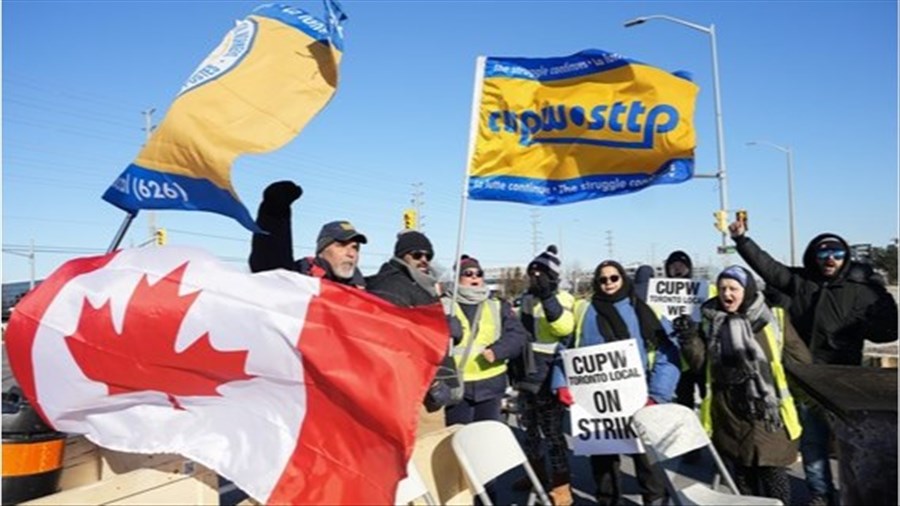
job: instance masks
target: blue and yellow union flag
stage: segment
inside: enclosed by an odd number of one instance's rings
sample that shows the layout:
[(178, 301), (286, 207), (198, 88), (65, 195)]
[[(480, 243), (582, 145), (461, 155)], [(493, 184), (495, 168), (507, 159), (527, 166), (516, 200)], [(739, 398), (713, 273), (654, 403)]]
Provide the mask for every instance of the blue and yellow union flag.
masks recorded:
[(235, 26), (188, 78), (163, 120), (135, 159), (104, 194), (103, 199), (126, 211), (135, 212), (141, 209), (174, 209), (210, 211), (232, 217), (252, 231), (260, 231), (246, 208), (240, 201), (231, 183), (231, 166), (238, 155), (272, 151), (288, 143), (328, 103), (336, 89), (343, 46), (342, 21), (346, 18), (335, 0), (324, 0), (326, 17), (322, 20), (299, 8), (278, 4), (262, 4)]
[(469, 195), (471, 199), (511, 201), (537, 205), (555, 205), (638, 191), (652, 185), (684, 182), (693, 176), (695, 140), (693, 117), (698, 87), (687, 79), (615, 54), (599, 50), (587, 50), (570, 56), (549, 58), (486, 58), (473, 156), (469, 166)]

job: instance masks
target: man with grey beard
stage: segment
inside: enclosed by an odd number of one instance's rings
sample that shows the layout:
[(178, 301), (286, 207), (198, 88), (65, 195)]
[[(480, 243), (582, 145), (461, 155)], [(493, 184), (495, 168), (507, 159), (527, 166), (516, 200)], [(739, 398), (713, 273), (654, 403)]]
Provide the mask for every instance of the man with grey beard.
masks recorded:
[(291, 181), (280, 181), (270, 185), (265, 189), (263, 199), (257, 214), (257, 224), (269, 234), (254, 234), (249, 262), (252, 273), (281, 268), (359, 288), (365, 288), (365, 280), (357, 267), (360, 255), (360, 244), (367, 244), (367, 238), (356, 230), (349, 221), (335, 221), (324, 224), (318, 236), (315, 256), (294, 260), (293, 253), (291, 223), (291, 204), (302, 196), (302, 188)]

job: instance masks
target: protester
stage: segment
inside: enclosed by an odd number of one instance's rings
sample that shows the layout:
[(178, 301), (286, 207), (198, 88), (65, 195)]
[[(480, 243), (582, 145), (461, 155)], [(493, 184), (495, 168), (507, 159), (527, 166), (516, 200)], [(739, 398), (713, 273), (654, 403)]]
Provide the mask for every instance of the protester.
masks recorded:
[(735, 481), (742, 494), (777, 498), (785, 505), (792, 504), (787, 469), (795, 461), (802, 430), (795, 405), (788, 387), (783, 362), (811, 363), (812, 357), (781, 309), (769, 309), (750, 272), (739, 265), (724, 270), (717, 278), (718, 296), (705, 302), (702, 307), (702, 325), (700, 329), (688, 314), (678, 317), (674, 323), (682, 345), (682, 351), (694, 372), (703, 372), (710, 382), (701, 409), (701, 419), (717, 449), (732, 465)]
[(291, 181), (280, 181), (270, 185), (264, 190), (263, 199), (259, 207), (256, 222), (267, 234), (253, 234), (249, 264), (252, 272), (261, 272), (280, 268), (295, 271), (305, 275), (332, 280), (344, 284), (361, 288), (365, 288), (365, 280), (357, 267), (360, 254), (360, 245), (368, 243), (366, 237), (357, 231), (349, 221), (335, 221), (324, 224), (318, 236), (315, 256), (294, 260), (293, 254), (291, 220), (291, 204), (302, 196), (302, 188)]
[[(560, 265), (556, 247), (551, 245), (527, 266), (529, 281), (528, 293), (523, 299), (520, 309), (520, 316), (525, 329), (531, 333), (535, 362), (535, 372), (531, 377), (519, 382), (520, 396), (523, 402), (521, 421), (525, 434), (525, 452), (532, 466), (543, 483), (548, 484), (544, 459), (541, 453), (541, 433), (546, 443), (552, 472), (550, 496), (556, 506), (572, 505), (571, 482), (568, 460), (568, 448), (564, 436), (562, 422), (565, 408), (558, 401), (551, 390), (551, 374), (553, 362), (574, 331), (574, 320), (573, 315), (574, 297), (569, 293), (559, 289)], [(527, 481), (516, 482), (516, 489), (529, 486)]]
[[(803, 268), (789, 268), (774, 259), (747, 236), (744, 224), (738, 221), (730, 225), (729, 229), (741, 257), (768, 285), (790, 298), (789, 316), (800, 337), (809, 348), (816, 363), (848, 365), (861, 365), (864, 339), (875, 342), (890, 342), (898, 339), (898, 311), (896, 302), (880, 283), (848, 277), (850, 249), (845, 239), (830, 233), (819, 234), (809, 243), (803, 255)], [(830, 428), (822, 412), (801, 403), (800, 414), (805, 430), (801, 446), (807, 485), (813, 497), (812, 504), (836, 504), (837, 500), (829, 463), (829, 450)]]
[[(445, 410), (446, 426), (484, 420), (501, 420), (501, 402), (507, 387), (507, 361), (519, 355), (527, 339), (526, 331), (508, 303), (488, 298), (489, 289), (484, 282), (484, 273), (477, 259), (463, 255), (459, 263), (458, 298), (451, 312), (451, 334), (455, 345), (453, 353), (458, 368), (462, 371), (465, 391), (463, 401)], [(447, 305), (452, 301), (445, 298)]]
[[(701, 399), (705, 397), (705, 380), (702, 374), (695, 374), (683, 362), (681, 374), (676, 391), (676, 397), (678, 404), (694, 409), (695, 407), (695, 391), (699, 389), (699, 395)], [(693, 277), (693, 266), (692, 261), (689, 255), (683, 251), (677, 250), (669, 255), (664, 265), (664, 269), (667, 277), (689, 279)], [(715, 294), (710, 292), (709, 297)]]
[[(595, 270), (592, 283), (593, 294), (590, 300), (580, 301), (575, 311), (577, 330), (572, 349), (634, 338), (638, 345), (647, 379), (649, 396), (645, 404), (667, 403), (672, 400), (679, 377), (679, 351), (676, 342), (671, 339), (653, 310), (635, 294), (633, 284), (628, 278), (624, 269), (618, 262), (607, 260), (600, 263)], [(596, 487), (596, 498), (599, 505), (617, 505), (622, 501), (620, 455), (591, 455), (590, 460)], [(661, 504), (665, 496), (665, 485), (654, 472), (650, 462), (645, 454), (633, 454), (633, 459), (643, 504)], [(566, 384), (565, 376), (559, 364), (554, 372), (553, 386), (561, 403), (569, 406), (575, 403)]]
[(413, 230), (407, 230), (398, 234), (394, 249), (394, 256), (382, 265), (378, 273), (366, 279), (367, 288), (371, 292), (399, 306), (410, 307), (431, 304), (439, 302), (438, 282), (435, 277), (430, 263), (434, 256), (434, 251), (430, 241), (423, 233)]
[[(399, 232), (394, 249), (394, 256), (382, 265), (378, 273), (366, 279), (366, 284), (369, 292), (398, 306), (407, 307), (425, 306), (439, 303), (440, 291), (430, 263), (434, 256), (434, 251), (430, 240), (422, 233), (412, 230)], [(453, 358), (448, 354), (439, 368), (426, 396), (423, 407), (419, 415), (418, 436), (444, 427), (444, 416), (441, 409), (455, 402), (451, 391), (456, 390), (462, 391), (462, 387), (459, 383)], [(448, 334), (448, 350), (450, 341)]]

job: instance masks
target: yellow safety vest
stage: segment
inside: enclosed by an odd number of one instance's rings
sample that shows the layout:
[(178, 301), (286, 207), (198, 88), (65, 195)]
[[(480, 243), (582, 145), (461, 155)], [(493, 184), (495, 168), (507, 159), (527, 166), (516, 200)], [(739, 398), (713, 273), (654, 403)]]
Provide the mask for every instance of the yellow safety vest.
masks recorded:
[[(584, 299), (577, 302), (575, 309), (576, 331), (575, 330), (574, 348), (580, 347), (582, 341), (584, 320), (591, 301)], [(647, 366), (646, 371), (652, 370), (655, 363), (656, 353), (656, 348), (646, 348), (647, 354)]]
[[(483, 302), (485, 310), (480, 311), (480, 316), (477, 328), (477, 333), (471, 346), (466, 362), (462, 368), (463, 376), (463, 381), (468, 382), (488, 379), (505, 373), (507, 369), (506, 362), (497, 361), (489, 364), (481, 355), (486, 349), (500, 338), (502, 327), (502, 319), (499, 301), (488, 299)], [(454, 313), (461, 323), (463, 334), (460, 344), (453, 348), (453, 354), (458, 368), (473, 336), (470, 324), (458, 302), (454, 308)]]
[(572, 312), (575, 305), (575, 299), (570, 293), (560, 290), (555, 296), (563, 308), (563, 315), (553, 322), (549, 322), (544, 314), (543, 307), (539, 300), (531, 296), (526, 297), (522, 304), (523, 310), (527, 313), (530, 308), (536, 327), (532, 330), (535, 340), (532, 344), (532, 348), (535, 353), (555, 354), (560, 343), (573, 332), (575, 324)]
[[(771, 308), (781, 332), (776, 331), (770, 323), (763, 329), (766, 336), (767, 344), (772, 353), (772, 359), (770, 363), (779, 400), (780, 415), (791, 440), (795, 440), (801, 436), (802, 428), (793, 398), (789, 390), (782, 361), (785, 327), (784, 310), (779, 307)], [(706, 385), (706, 395), (701, 404), (700, 411), (701, 422), (707, 432), (711, 437), (713, 430), (713, 426), (711, 410), (712, 400), (712, 382), (711, 361), (707, 356)]]

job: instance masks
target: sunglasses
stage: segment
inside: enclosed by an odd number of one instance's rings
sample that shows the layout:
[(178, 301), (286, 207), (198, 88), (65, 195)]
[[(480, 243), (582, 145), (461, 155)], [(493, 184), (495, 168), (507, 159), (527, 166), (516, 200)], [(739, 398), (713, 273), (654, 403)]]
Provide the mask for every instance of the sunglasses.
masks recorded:
[(837, 260), (843, 260), (846, 256), (846, 251), (841, 249), (824, 249), (826, 250), (821, 250), (816, 253), (818, 259), (822, 260), (826, 260), (827, 258), (832, 257)]
[(484, 276), (484, 271), (479, 269), (480, 270), (464, 270), (461, 274), (462, 278), (463, 277), (473, 278), (471, 277), (479, 278), (483, 278)]
[(424, 258), (430, 262), (433, 257), (433, 253), (422, 251), (414, 251), (409, 253), (411, 257), (415, 260), (421, 260)]
[(613, 275), (609, 277), (601, 276), (599, 279), (600, 284), (614, 283), (618, 282), (621, 278), (621, 277), (617, 275)]

